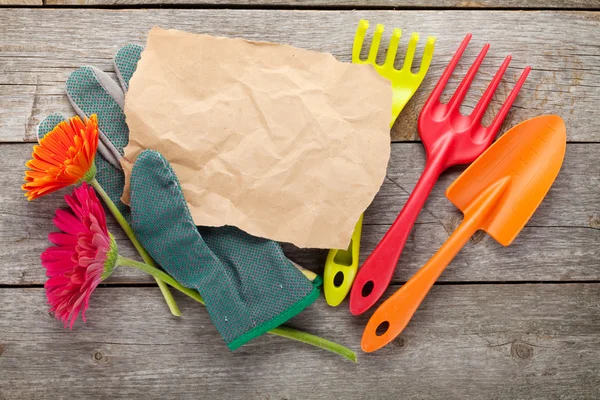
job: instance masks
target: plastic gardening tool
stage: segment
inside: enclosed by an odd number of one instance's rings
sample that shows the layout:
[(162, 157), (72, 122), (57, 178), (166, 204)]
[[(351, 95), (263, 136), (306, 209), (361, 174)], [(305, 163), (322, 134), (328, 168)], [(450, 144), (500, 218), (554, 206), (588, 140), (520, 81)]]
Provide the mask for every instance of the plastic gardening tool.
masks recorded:
[(489, 44), (485, 45), (448, 103), (441, 103), (439, 98), (471, 38), (469, 33), (465, 38), (450, 62), (423, 108), (418, 119), (418, 129), (426, 151), (426, 166), (420, 178), (402, 210), (391, 227), (365, 262), (358, 273), (350, 293), (350, 312), (355, 315), (361, 314), (372, 306), (382, 295), (390, 283), (393, 273), (410, 232), (427, 198), (439, 176), (444, 170), (454, 165), (471, 163), (491, 144), (525, 80), (531, 68), (526, 68), (489, 127), (482, 126), (481, 121), (492, 98), (511, 60), (511, 56), (506, 57), (500, 68), (490, 83), (471, 115), (465, 116), (460, 113), (460, 106), (489, 48)]
[(447, 198), (464, 213), (464, 220), (440, 249), (408, 282), (377, 309), (369, 321), (364, 332), (361, 344), (362, 349), (367, 352), (375, 351), (394, 339), (405, 327), (431, 287), (449, 263), (477, 230), (483, 230), (504, 246), (509, 246), (536, 210), (553, 183), (562, 165), (566, 147), (566, 132), (563, 120), (557, 116), (551, 115), (530, 119), (514, 127), (504, 135), (458, 177), (446, 191)]
[[(428, 37), (419, 69), (416, 73), (412, 73), (412, 65), (419, 37), (418, 33), (412, 33), (408, 45), (408, 49), (401, 69), (394, 68), (395, 60), (401, 34), (401, 29), (394, 28), (388, 49), (385, 62), (380, 65), (376, 63), (376, 59), (384, 27), (382, 24), (377, 24), (367, 59), (361, 61), (360, 54), (369, 24), (367, 20), (360, 20), (354, 40), (352, 55), (352, 62), (356, 64), (371, 64), (379, 74), (391, 82), (393, 94), (391, 128), (395, 122), (399, 114), (421, 84), (428, 70), (434, 51), (435, 37)], [(326, 261), (324, 273), (324, 292), (327, 303), (331, 306), (338, 306), (347, 295), (355, 278), (358, 267), (362, 221), (362, 215), (357, 223), (348, 249), (334, 249), (330, 250)]]

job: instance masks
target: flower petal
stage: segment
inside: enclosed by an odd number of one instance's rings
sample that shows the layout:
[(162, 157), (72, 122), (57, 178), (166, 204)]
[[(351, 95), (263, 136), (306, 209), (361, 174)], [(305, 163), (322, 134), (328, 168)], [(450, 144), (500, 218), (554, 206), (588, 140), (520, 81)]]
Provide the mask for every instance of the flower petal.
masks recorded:
[(55, 217), (53, 218), (53, 222), (57, 228), (68, 234), (77, 235), (78, 233), (86, 231), (87, 229), (80, 219), (76, 218), (74, 215), (67, 211), (61, 209), (57, 209), (55, 213)]
[(60, 232), (53, 232), (48, 235), (49, 241), (54, 244), (58, 246), (75, 246), (77, 243), (77, 237), (73, 235), (67, 234)]

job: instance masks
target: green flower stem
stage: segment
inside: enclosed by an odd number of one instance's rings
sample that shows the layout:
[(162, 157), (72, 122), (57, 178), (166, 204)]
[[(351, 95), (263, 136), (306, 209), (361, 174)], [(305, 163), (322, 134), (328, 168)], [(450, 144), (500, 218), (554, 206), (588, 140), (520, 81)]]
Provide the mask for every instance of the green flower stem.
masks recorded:
[(320, 348), (324, 349), (342, 356), (353, 362), (357, 362), (356, 354), (350, 349), (339, 344), (306, 332), (283, 326), (279, 326), (269, 331), (268, 333), (279, 336), (289, 338), (295, 340)]
[[(281, 326), (268, 331), (268, 333), (302, 342), (334, 353), (346, 358), (354, 362), (357, 362), (356, 354), (350, 349), (339, 344), (302, 331), (287, 327)], [(117, 265), (133, 267), (143, 271), (168, 284), (195, 300), (204, 305), (204, 301), (197, 291), (184, 287), (176, 281), (170, 276), (164, 272), (152, 266), (120, 256), (117, 256)]]
[[(146, 264), (156, 267), (153, 259), (143, 247), (136, 237), (134, 232), (131, 226), (123, 216), (106, 192), (103, 189), (97, 180), (94, 178), (88, 181), (100, 196), (117, 221), (128, 237)], [(175, 316), (181, 316), (181, 313), (175, 300), (166, 283), (155, 277), (155, 279), (168, 306), (171, 313)]]
[(116, 262), (117, 265), (126, 266), (136, 268), (151, 275), (156, 279), (161, 281), (171, 286), (204, 305), (204, 301), (198, 292), (195, 290), (184, 287), (168, 274), (161, 270), (153, 266), (123, 257), (119, 255)]

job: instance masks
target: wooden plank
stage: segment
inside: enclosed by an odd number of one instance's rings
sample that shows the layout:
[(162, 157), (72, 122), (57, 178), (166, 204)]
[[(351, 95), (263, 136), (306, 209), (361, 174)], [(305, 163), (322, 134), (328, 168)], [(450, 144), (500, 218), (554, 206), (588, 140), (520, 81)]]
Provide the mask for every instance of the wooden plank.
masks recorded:
[[(543, 285), (499, 285), (435, 286), (399, 339), (375, 354), (358, 353), (359, 363), (355, 365), (330, 353), (284, 339), (264, 336), (233, 352), (228, 351), (201, 306), (178, 297), (183, 315), (181, 319), (170, 317), (157, 290), (150, 288), (99, 288), (93, 296), (86, 326), (79, 321), (71, 332), (48, 314), (42, 289), (0, 289), (0, 371), (0, 399), (59, 398), (118, 398), (309, 399), (497, 399), (594, 399), (600, 397), (600, 345), (598, 307), (600, 300), (600, 284), (547, 284)], [(360, 353), (359, 343), (367, 317), (351, 318), (346, 307), (330, 308), (321, 299), (292, 321), (291, 325), (345, 344)]]
[[(47, 114), (53, 112), (72, 113), (64, 97), (62, 86), (69, 73), (80, 65), (93, 64), (107, 71), (111, 70), (111, 59), (118, 48), (128, 43), (143, 43), (147, 31), (154, 25), (191, 31), (285, 43), (314, 50), (329, 52), (341, 60), (349, 61), (352, 41), (357, 22), (361, 18), (403, 28), (408, 32), (417, 31), (423, 35), (436, 35), (438, 39), (433, 63), (421, 89), (406, 107), (392, 131), (393, 140), (417, 140), (416, 120), (422, 105), (465, 33), (472, 32), (475, 36), (444, 97), (448, 97), (485, 41), (490, 42), (493, 46), (463, 106), (464, 113), (472, 109), (506, 54), (513, 53), (513, 61), (485, 120), (489, 122), (525, 66), (531, 64), (534, 69), (506, 120), (505, 129), (524, 119), (546, 113), (558, 113), (566, 119), (569, 141), (600, 142), (600, 121), (595, 116), (599, 99), (600, 53), (600, 14), (593, 12), (546, 11), (542, 12), (484, 11), (327, 11), (199, 9), (132, 9), (124, 10), (94, 9), (86, 10), (86, 18), (80, 18), (80, 9), (6, 9), (0, 12), (0, 26), (4, 27), (0, 40), (0, 129), (0, 141), (34, 141), (35, 125)], [(404, 39), (399, 54), (406, 50)]]
[[(442, 275), (441, 280), (448, 282), (481, 281), (549, 281), (600, 280), (600, 202), (600, 163), (592, 161), (600, 151), (600, 144), (569, 144), (563, 169), (550, 192), (526, 228), (510, 247), (504, 248), (483, 233), (478, 233), (471, 242), (457, 257), (450, 268)], [(51, 220), (55, 208), (64, 206), (61, 192), (32, 202), (26, 202), (20, 189), (25, 161), (31, 152), (31, 144), (2, 144), (0, 148), (0, 181), (0, 212), (2, 224), (0, 224), (0, 258), (4, 264), (0, 270), (0, 284), (20, 285), (41, 284), (44, 280), (44, 272), (39, 263), (39, 255), (48, 245), (46, 234), (54, 229)], [(401, 209), (422, 170), (423, 158), (422, 146), (417, 143), (397, 143), (392, 145), (392, 154), (387, 181), (366, 213), (362, 244), (362, 259), (371, 252)], [(441, 178), (441, 182), (434, 189), (407, 244), (394, 281), (406, 281), (433, 253), (447, 238), (461, 220), (461, 215), (443, 195), (444, 190), (462, 169), (457, 168)], [(326, 250), (300, 250), (286, 244), (285, 249), (290, 258), (311, 269), (321, 272), (326, 254)], [(110, 282), (121, 283), (152, 282), (149, 278), (127, 269), (119, 269)], [(131, 256), (135, 254), (117, 226), (113, 223), (110, 230), (115, 233), (124, 255)]]
[(464, 8), (483, 9), (488, 8), (501, 9), (506, 8), (529, 9), (549, 8), (570, 9), (600, 9), (598, 2), (594, 0), (563, 0), (559, 1), (545, 0), (530, 0), (525, 2), (518, 0), (481, 0), (475, 1), (453, 0), (429, 0), (425, 1), (417, 0), (240, 0), (236, 1), (228, 0), (46, 0), (46, 5), (99, 6), (152, 5), (174, 5), (181, 4), (190, 5), (219, 6), (242, 5), (251, 7), (270, 6), (293, 7), (309, 8), (314, 7), (324, 7), (329, 9), (353, 7), (370, 9), (381, 8), (410, 8), (414, 7), (423, 8)]
[[(475, 235), (469, 244), (458, 254), (439, 280), (445, 282), (561, 281), (600, 280), (600, 248), (600, 231), (581, 228), (553, 228), (525, 227), (519, 238), (510, 246), (505, 248), (490, 237), (481, 232)], [(413, 230), (404, 250), (393, 277), (393, 283), (405, 282), (419, 270), (448, 238), (449, 234), (443, 227), (430, 224), (417, 224)], [(316, 271), (322, 271), (327, 253), (325, 250), (305, 250), (296, 249), (286, 244), (283, 249), (289, 257), (299, 264)], [(363, 229), (363, 240), (361, 245), (360, 264), (370, 254), (390, 226), (384, 225), (365, 225)]]
[(31, 6), (42, 6), (43, 4), (43, 0), (0, 0), (0, 6), (12, 6), (16, 5)]

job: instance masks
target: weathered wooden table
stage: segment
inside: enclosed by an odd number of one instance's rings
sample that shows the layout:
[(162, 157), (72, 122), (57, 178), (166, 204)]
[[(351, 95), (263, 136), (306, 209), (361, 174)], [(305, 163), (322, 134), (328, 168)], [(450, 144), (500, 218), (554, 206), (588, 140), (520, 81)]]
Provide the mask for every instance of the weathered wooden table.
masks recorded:
[[(231, 0), (43, 0), (0, 0), (0, 45), (0, 393), (0, 399), (111, 397), (140, 398), (382, 398), (490, 399), (495, 398), (600, 398), (600, 116), (600, 3), (596, 0), (482, 0), (477, 2), (417, 0), (245, 0), (234, 6)], [(81, 65), (93, 65), (110, 72), (112, 55), (126, 43), (144, 43), (145, 35), (153, 25), (221, 35), (278, 42), (331, 53), (348, 62), (356, 24), (360, 18), (438, 37), (433, 63), (423, 85), (401, 115), (392, 132), (393, 145), (387, 180), (365, 216), (363, 256), (369, 253), (403, 206), (424, 165), (424, 152), (418, 140), (416, 121), (420, 108), (465, 33), (473, 32), (473, 39), (451, 85), (452, 90), (485, 41), (493, 45), (463, 109), (470, 111), (506, 54), (515, 57), (490, 108), (495, 113), (521, 71), (528, 64), (534, 68), (504, 125), (503, 131), (522, 120), (546, 113), (557, 113), (566, 119), (569, 143), (563, 169), (544, 202), (513, 245), (505, 249), (485, 234), (476, 234), (443, 275), (402, 335), (391, 345), (373, 354), (361, 354), (359, 344), (366, 317), (351, 318), (346, 305), (330, 309), (322, 298), (290, 324), (345, 344), (360, 353), (358, 364), (302, 344), (275, 337), (262, 337), (234, 352), (229, 352), (201, 306), (177, 295), (184, 316), (171, 317), (152, 279), (122, 268), (93, 294), (87, 325), (79, 322), (71, 332), (47, 313), (39, 255), (46, 246), (54, 208), (62, 205), (62, 193), (28, 204), (20, 190), (25, 160), (29, 157), (37, 123), (52, 111), (72, 114), (63, 91), (67, 75)], [(448, 236), (462, 217), (443, 196), (444, 189), (462, 170), (457, 167), (443, 176), (422, 212), (405, 249), (390, 292), (407, 280)], [(284, 246), (291, 259), (321, 272), (326, 251), (303, 251)], [(121, 234), (118, 242), (128, 255), (134, 255)]]

